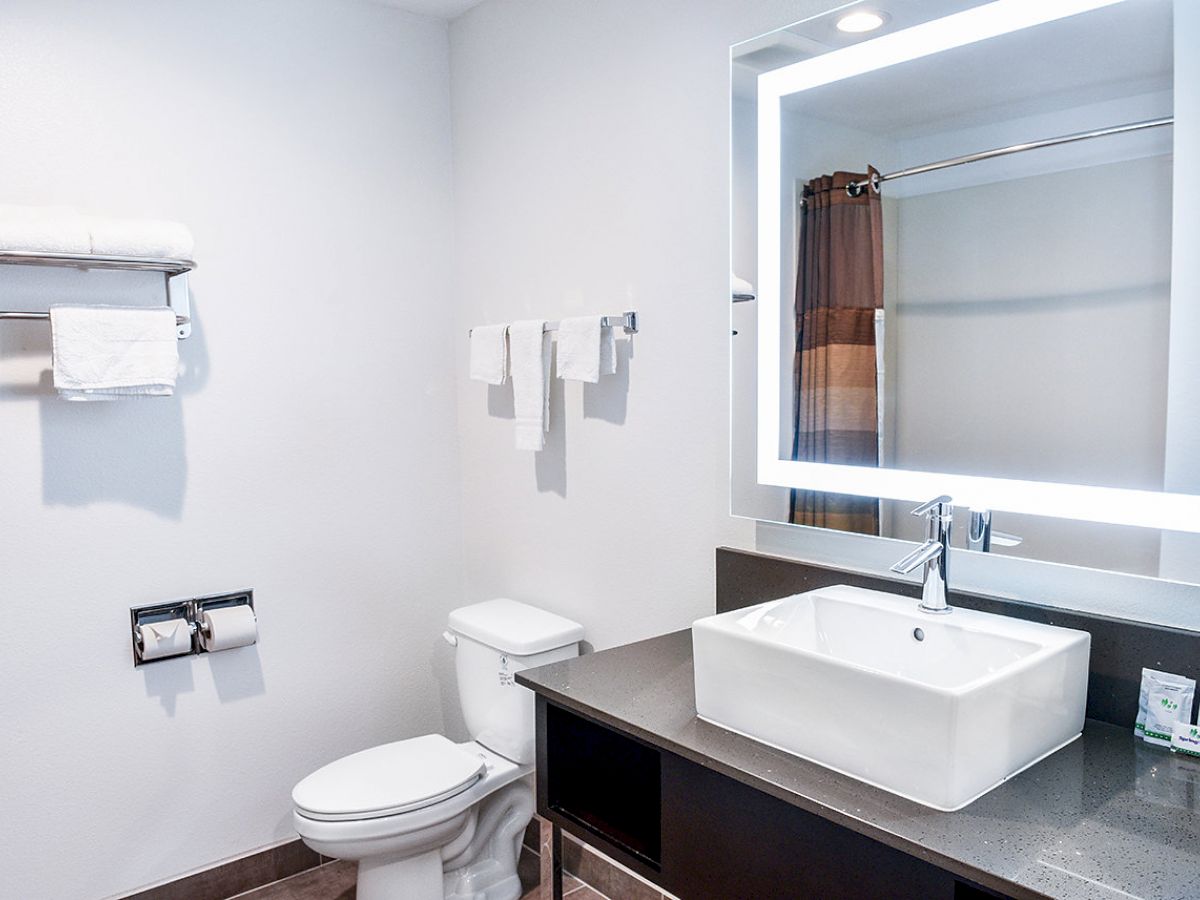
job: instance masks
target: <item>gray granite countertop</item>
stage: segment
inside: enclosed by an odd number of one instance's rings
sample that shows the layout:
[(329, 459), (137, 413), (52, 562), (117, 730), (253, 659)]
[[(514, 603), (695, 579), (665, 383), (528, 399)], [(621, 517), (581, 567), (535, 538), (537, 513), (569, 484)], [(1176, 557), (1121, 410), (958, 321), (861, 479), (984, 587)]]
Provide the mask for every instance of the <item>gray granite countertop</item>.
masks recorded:
[(938, 812), (700, 720), (695, 715), (691, 634), (686, 630), (519, 673), (517, 680), (546, 698), (900, 850), (1015, 897), (1170, 900), (1200, 897), (1200, 761), (1184, 758), (1136, 739), (1130, 730), (1088, 719), (1082, 738), (997, 788), (960, 812)]

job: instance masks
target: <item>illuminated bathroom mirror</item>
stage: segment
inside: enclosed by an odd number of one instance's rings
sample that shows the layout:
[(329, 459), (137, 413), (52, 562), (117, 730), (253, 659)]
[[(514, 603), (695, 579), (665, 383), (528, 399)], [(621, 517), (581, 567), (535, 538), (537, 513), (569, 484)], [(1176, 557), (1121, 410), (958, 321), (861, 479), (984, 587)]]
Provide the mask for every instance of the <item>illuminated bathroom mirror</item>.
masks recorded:
[[(1200, 432), (1189, 396), (1200, 383), (1200, 328), (1195, 277), (1181, 267), (1180, 251), (1200, 232), (1200, 219), (1171, 201), (1193, 123), (1174, 119), (1197, 105), (1185, 81), (1175, 84), (1172, 0), (1000, 0), (990, 3), (855, 4), (733, 47), (733, 272), (743, 286), (733, 308), (732, 509), (737, 516), (915, 540), (922, 524), (906, 515), (913, 503), (946, 492), (961, 506), (959, 547), (970, 531), (966, 507), (990, 513), (991, 552), (1200, 582), (1194, 533), (1200, 530)], [(845, 33), (837, 25), (849, 12), (882, 12), (876, 32)]]

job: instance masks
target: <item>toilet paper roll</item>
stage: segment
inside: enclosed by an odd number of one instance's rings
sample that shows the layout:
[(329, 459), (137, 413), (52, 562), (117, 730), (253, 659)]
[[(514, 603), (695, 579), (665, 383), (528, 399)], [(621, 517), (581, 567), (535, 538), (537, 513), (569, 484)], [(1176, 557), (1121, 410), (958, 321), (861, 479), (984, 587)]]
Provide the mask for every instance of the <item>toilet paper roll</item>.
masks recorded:
[(191, 652), (191, 630), (188, 621), (181, 618), (138, 625), (138, 631), (141, 643), (141, 659), (149, 660)]
[(200, 641), (205, 650), (212, 652), (225, 650), (248, 645), (255, 643), (257, 638), (257, 620), (253, 609), (248, 604), (207, 610), (202, 614), (202, 626), (200, 630)]

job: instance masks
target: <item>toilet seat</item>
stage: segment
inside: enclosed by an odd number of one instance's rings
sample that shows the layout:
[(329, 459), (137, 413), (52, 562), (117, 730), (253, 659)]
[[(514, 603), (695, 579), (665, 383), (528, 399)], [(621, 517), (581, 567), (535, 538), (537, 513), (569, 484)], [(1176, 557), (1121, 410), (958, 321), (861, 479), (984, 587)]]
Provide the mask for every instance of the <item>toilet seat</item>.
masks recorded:
[(416, 811), (442, 802), (468, 790), (484, 776), (486, 759), (440, 735), (433, 734), (378, 746), (349, 755), (324, 766), (297, 784), (292, 793), (298, 815), (321, 822), (375, 819)]

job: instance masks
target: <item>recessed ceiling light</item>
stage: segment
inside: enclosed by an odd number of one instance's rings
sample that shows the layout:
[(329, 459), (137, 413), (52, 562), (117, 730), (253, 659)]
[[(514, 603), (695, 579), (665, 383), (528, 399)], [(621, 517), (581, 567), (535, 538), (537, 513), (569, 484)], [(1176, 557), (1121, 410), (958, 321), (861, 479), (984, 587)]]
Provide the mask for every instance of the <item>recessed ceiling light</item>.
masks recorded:
[(836, 26), (839, 31), (855, 34), (869, 32), (880, 28), (888, 20), (884, 14), (872, 11), (860, 10), (846, 15), (837, 20)]

